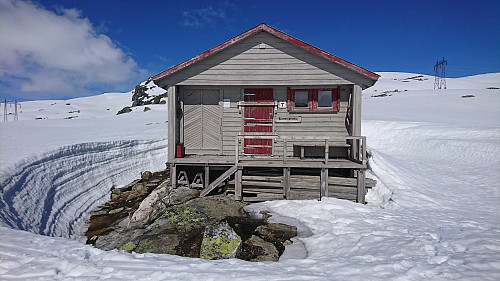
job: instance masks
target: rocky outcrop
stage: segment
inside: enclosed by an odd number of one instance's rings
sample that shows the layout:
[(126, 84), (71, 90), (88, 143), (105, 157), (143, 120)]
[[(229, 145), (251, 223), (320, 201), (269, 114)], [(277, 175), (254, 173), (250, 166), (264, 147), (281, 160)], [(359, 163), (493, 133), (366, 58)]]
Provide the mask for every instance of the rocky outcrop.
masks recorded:
[(277, 261), (292, 237), (298, 233), (295, 227), (282, 224), (268, 224), (267, 219), (253, 219), (242, 208), (248, 204), (220, 195), (199, 198), (200, 191), (183, 187), (172, 190), (168, 177), (169, 170), (154, 173), (146, 172), (138, 179), (123, 187), (112, 189), (110, 201), (91, 213), (90, 223), (87, 233), (88, 243), (104, 250), (120, 249), (129, 252), (171, 254), (189, 257), (199, 257), (207, 259), (238, 258), (250, 261)]
[[(167, 95), (166, 91), (160, 88), (153, 83), (149, 78), (147, 81), (138, 84), (132, 92), (132, 102), (131, 106), (127, 106), (120, 110), (117, 115), (131, 112), (133, 107), (155, 104), (166, 104)], [(146, 112), (152, 109), (146, 106), (143, 111)]]
[(157, 89), (160, 89), (150, 80), (145, 81), (145, 82), (138, 84), (132, 92), (132, 107), (153, 104), (163, 104), (167, 101), (163, 99), (167, 97), (165, 90), (160, 90), (161, 94), (158, 93)]

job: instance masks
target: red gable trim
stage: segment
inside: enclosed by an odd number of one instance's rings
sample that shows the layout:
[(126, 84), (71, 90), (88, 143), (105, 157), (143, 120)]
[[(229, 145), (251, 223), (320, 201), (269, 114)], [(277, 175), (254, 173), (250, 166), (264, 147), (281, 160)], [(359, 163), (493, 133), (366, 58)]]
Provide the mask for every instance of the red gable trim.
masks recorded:
[(289, 35), (262, 23), (249, 30), (238, 35), (204, 52), (190, 59), (168, 69), (151, 77), (153, 80), (157, 80), (167, 76), (206, 58), (211, 55), (221, 51), (226, 48), (240, 41), (245, 39), (254, 34), (261, 31), (264, 31), (277, 37), (287, 41), (297, 46), (344, 66), (356, 72), (366, 76), (374, 80), (378, 80), (379, 75), (354, 64), (315, 47)]

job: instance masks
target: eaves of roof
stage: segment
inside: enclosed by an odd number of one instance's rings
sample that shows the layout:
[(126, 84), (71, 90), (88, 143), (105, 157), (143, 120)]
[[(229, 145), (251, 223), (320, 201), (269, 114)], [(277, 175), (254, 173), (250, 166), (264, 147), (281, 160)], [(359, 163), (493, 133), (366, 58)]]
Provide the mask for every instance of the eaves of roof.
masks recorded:
[(177, 72), (208, 57), (221, 51), (236, 43), (245, 39), (259, 32), (266, 32), (291, 43), (306, 50), (325, 58), (326, 59), (336, 63), (376, 81), (381, 77), (377, 74), (352, 63), (313, 46), (285, 33), (267, 25), (262, 23), (218, 45), (202, 53), (151, 77), (152, 80), (158, 80)]

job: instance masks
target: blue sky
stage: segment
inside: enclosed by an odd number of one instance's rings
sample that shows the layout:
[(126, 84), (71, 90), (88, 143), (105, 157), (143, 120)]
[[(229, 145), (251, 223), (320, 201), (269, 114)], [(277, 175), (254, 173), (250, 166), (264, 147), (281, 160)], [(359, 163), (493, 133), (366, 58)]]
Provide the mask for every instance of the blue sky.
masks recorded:
[(103, 92), (128, 91), (151, 76), (200, 53), (260, 23), (265, 23), (328, 52), (373, 71), (393, 71), (432, 74), (435, 61), (444, 57), (448, 60), (447, 77), (456, 77), (500, 71), (500, 0), (452, 1), (263, 1), (180, 1), (50, 0), (29, 2), (10, 0), (0, 0), (0, 98), (13, 100), (60, 99), (98, 94)]

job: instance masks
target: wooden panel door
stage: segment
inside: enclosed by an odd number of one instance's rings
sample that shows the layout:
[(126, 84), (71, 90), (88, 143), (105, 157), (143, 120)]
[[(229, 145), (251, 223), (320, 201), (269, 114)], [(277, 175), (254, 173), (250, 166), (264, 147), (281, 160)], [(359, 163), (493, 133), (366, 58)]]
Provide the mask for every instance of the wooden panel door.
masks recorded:
[(202, 90), (202, 104), (203, 102), (202, 114), (203, 122), (202, 120), (203, 139), (202, 137), (203, 145), (203, 149), (210, 150), (215, 150), (220, 152), (221, 148), (221, 141), (222, 137), (221, 130), (221, 111), (219, 103), (220, 99), (220, 95), (219, 90)]
[[(267, 133), (271, 134), (273, 131), (273, 114), (274, 106), (272, 105), (273, 99), (273, 89), (244, 89), (244, 101), (251, 104), (244, 106), (244, 133), (260, 133), (264, 135)], [(262, 138), (263, 139), (249, 138), (244, 138), (244, 153), (249, 154), (272, 154), (272, 139)]]
[(183, 118), (184, 122), (183, 133), (184, 145), (187, 153), (204, 154), (219, 154), (221, 151), (221, 141), (222, 137), (221, 130), (221, 111), (219, 103), (220, 99), (220, 94), (219, 90), (185, 90), (183, 97), (184, 107)]
[(184, 145), (188, 154), (194, 150), (202, 149), (203, 145), (202, 132), (202, 109), (201, 94), (201, 90), (185, 90), (183, 97), (184, 106), (183, 117), (183, 135)]

